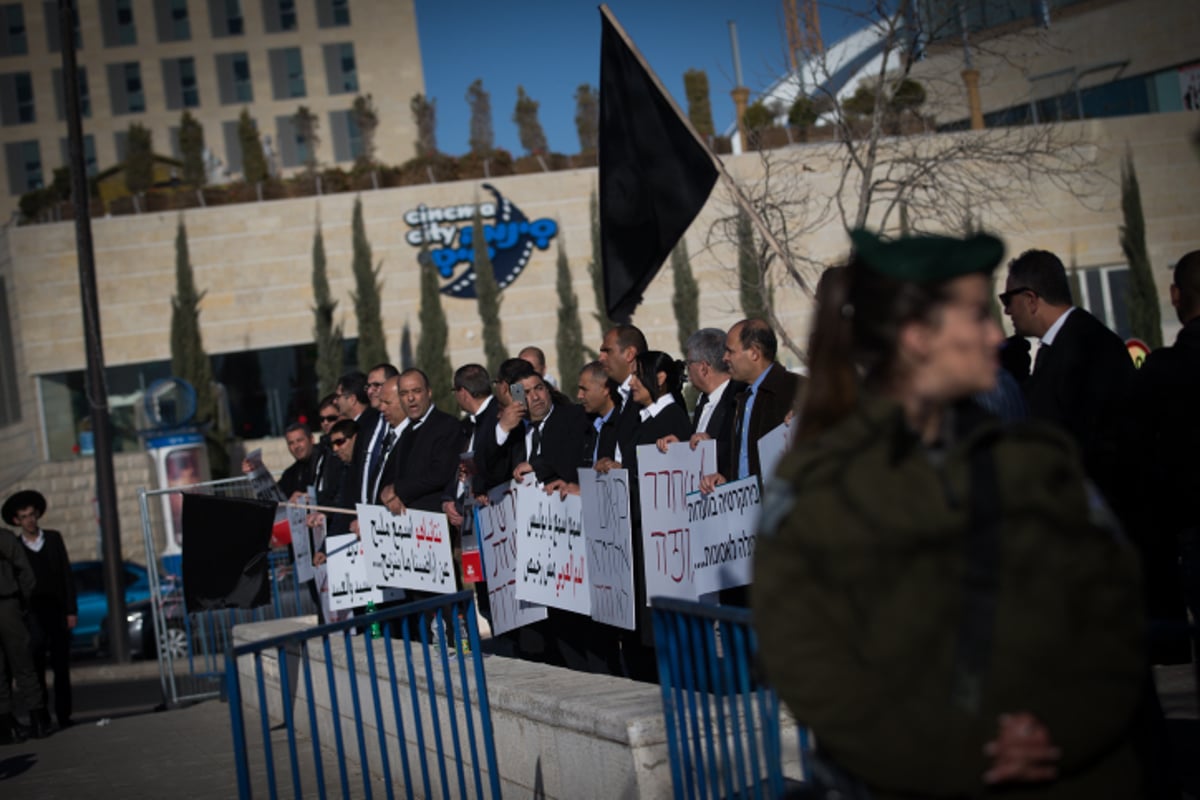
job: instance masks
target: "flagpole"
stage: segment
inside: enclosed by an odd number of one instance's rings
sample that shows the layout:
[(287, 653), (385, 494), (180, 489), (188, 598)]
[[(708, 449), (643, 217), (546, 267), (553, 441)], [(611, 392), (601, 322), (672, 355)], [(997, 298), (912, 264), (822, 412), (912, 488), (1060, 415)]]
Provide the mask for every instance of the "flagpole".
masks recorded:
[[(810, 299), (814, 297), (813, 290), (795, 268), (778, 239), (726, 169), (724, 164), (695, 129), (688, 117), (684, 115), (672, 96), (666, 89), (637, 47), (606, 4), (600, 4), (600, 11), (610, 23), (650, 78), (659, 92), (665, 99), (689, 132), (708, 155), (717, 171), (732, 193), (736, 204), (747, 214), (755, 228), (783, 263), (787, 271)], [(780, 330), (778, 335), (790, 342), (786, 331)]]

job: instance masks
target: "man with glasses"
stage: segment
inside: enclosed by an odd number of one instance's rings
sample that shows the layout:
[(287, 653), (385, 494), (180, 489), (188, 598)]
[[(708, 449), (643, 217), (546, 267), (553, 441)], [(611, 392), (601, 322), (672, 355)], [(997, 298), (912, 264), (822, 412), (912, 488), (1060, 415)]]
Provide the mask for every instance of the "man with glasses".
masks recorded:
[(316, 463), (315, 473), (318, 505), (328, 505), (336, 498), (340, 489), (343, 470), (341, 463), (332, 452), (329, 440), (330, 433), (335, 423), (343, 418), (336, 404), (336, 396), (331, 394), (321, 400), (318, 409), (318, 420), (322, 437), (315, 447), (314, 456)]
[(1059, 425), (1073, 436), (1080, 448), (1085, 470), (1119, 513), (1125, 510), (1122, 494), (1122, 431), (1126, 429), (1125, 415), (1135, 369), (1122, 339), (1088, 312), (1073, 306), (1069, 282), (1061, 260), (1050, 251), (1028, 250), (1010, 263), (1005, 291), (998, 296), (1018, 335), (1040, 339), (1031, 377), (1023, 385), (1030, 417)]

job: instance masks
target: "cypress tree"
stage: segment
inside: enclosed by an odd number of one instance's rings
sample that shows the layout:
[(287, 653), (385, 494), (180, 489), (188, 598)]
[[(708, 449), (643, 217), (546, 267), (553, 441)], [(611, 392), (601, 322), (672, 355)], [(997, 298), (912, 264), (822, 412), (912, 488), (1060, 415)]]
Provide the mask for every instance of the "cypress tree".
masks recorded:
[(332, 298), (327, 276), (326, 261), (322, 230), (318, 221), (315, 233), (312, 253), (313, 269), (312, 277), (315, 305), (313, 309), (315, 318), (314, 337), (317, 354), (316, 370), (318, 379), (319, 395), (324, 396), (334, 391), (343, 369), (343, 334), (341, 326), (333, 324), (337, 301)]
[(483, 88), (482, 79), (476, 79), (468, 88), (466, 98), (470, 107), (470, 119), (469, 146), (472, 154), (486, 156), (490, 154), (494, 147), (494, 140), (490, 102), (490, 94)]
[(304, 144), (304, 157), (303, 162), (307, 172), (311, 175), (318, 167), (317, 152), (320, 143), (319, 128), (319, 117), (306, 106), (301, 105), (292, 117), (293, 124), (297, 138)]
[(203, 128), (191, 113), (185, 110), (181, 117), (180, 123), (179, 142), (182, 159), (182, 178), (183, 182), (197, 188), (204, 187), (207, 177), (203, 156), (204, 146), (204, 137)]
[(599, 107), (597, 90), (586, 82), (578, 87), (575, 94), (576, 106), (575, 122), (580, 145), (580, 153), (595, 153), (598, 149)]
[(436, 100), (427, 97), (421, 93), (416, 93), (410, 101), (410, 109), (417, 132), (417, 140), (415, 144), (417, 157), (425, 158), (435, 155), (438, 149), (436, 139)]
[(378, 112), (373, 102), (373, 96), (369, 94), (356, 96), (352, 104), (351, 113), (359, 132), (362, 150), (355, 160), (356, 166), (363, 168), (371, 166), (374, 162), (376, 149), (375, 144), (375, 139), (379, 124)]
[(491, 375), (496, 375), (501, 363), (509, 357), (503, 341), (499, 288), (495, 279), (494, 270), (489, 254), (481, 217), (476, 209), (472, 227), (472, 237), (477, 303), (479, 314), (483, 324), (482, 332), (486, 366)]
[(547, 143), (543, 128), (539, 120), (538, 114), (540, 104), (525, 93), (523, 87), (518, 85), (518, 95), (513, 115), (513, 122), (517, 125), (519, 137), (522, 146), (530, 156), (546, 152), (547, 148)]
[(677, 323), (677, 330), (681, 353), (685, 353), (687, 338), (699, 329), (699, 288), (692, 271), (685, 238), (681, 238), (671, 254), (671, 260), (674, 283), (674, 292), (672, 301)]
[(600, 232), (600, 226), (597, 191), (593, 188), (589, 200), (590, 228), (592, 253), (588, 268), (593, 284), (596, 308), (594, 316), (601, 330), (601, 336), (614, 324), (607, 314), (606, 308), (602, 264), (602, 252)]
[(224, 447), (223, 433), (214, 427), (218, 419), (211, 361), (203, 347), (200, 323), (200, 303), (205, 293), (197, 291), (190, 259), (185, 225), (181, 217), (178, 225), (176, 241), (176, 292), (172, 299), (171, 334), (171, 367), (173, 375), (187, 381), (195, 389), (197, 401), (194, 421), (204, 432), (211, 470), (214, 477), (228, 475), (228, 455)]
[(1162, 346), (1161, 315), (1157, 291), (1145, 240), (1145, 225), (1139, 184), (1131, 150), (1127, 149), (1121, 168), (1121, 198), (1124, 224), (1120, 227), (1120, 243), (1130, 268), (1129, 296), (1128, 301), (1132, 335), (1146, 343), (1153, 350)]
[(361, 198), (356, 198), (352, 221), (353, 253), (352, 270), (354, 275), (356, 290), (352, 295), (358, 324), (358, 337), (357, 352), (359, 368), (365, 372), (375, 365), (388, 361), (381, 314), (381, 296), (382, 284), (379, 278), (381, 265), (373, 266), (371, 248), (366, 236), (362, 210)]
[(138, 123), (132, 123), (128, 129), (127, 148), (125, 163), (125, 181), (127, 189), (134, 194), (146, 191), (153, 185), (154, 169), (152, 131)]
[(557, 244), (556, 286), (559, 300), (556, 345), (560, 386), (569, 387), (579, 374), (583, 366), (583, 338), (578, 299), (572, 287), (571, 274), (561, 235)]
[(739, 298), (744, 315), (748, 318), (766, 319), (767, 315), (767, 302), (764, 293), (765, 276), (761, 272), (758, 261), (751, 220), (744, 210), (739, 209), (736, 224), (736, 236), (738, 255)]
[(267, 179), (269, 173), (264, 152), (255, 122), (250, 115), (248, 109), (244, 108), (239, 118), (238, 127), (238, 137), (242, 152), (242, 170), (246, 183), (255, 184)]
[(705, 70), (690, 69), (684, 73), (685, 92), (687, 101), (689, 119), (696, 130), (702, 137), (711, 137), (714, 132), (708, 79)]
[(405, 370), (415, 366), (411, 328), (408, 320), (406, 318), (402, 331), (400, 345), (400, 366), (401, 370)]
[(437, 270), (428, 252), (427, 245), (423, 245), (418, 259), (420, 270), (420, 299), (419, 320), (420, 334), (416, 355), (416, 363), (428, 376), (435, 403), (441, 410), (454, 414), (456, 407), (453, 395), (453, 369), (447, 352), (448, 336), (448, 324), (441, 302)]

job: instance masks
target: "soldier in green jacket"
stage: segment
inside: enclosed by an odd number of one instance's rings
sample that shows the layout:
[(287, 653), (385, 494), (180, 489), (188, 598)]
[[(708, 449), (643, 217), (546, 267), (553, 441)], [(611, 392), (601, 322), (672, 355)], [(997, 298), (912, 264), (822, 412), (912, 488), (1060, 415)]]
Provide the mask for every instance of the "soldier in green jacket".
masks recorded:
[(875, 798), (1015, 796), (1057, 798), (1142, 797), (1139, 768), (1131, 743), (1131, 727), (1145, 680), (1141, 599), (1136, 558), (1084, 474), (1072, 444), (1055, 430), (1035, 424), (1003, 426), (965, 398), (994, 386), (1001, 333), (989, 310), (990, 274), (1002, 257), (1003, 245), (993, 237), (919, 237), (889, 242), (856, 230), (853, 263), (822, 302), (810, 345), (810, 380), (800, 408), (798, 442), (767, 487), (756, 562), (753, 604), (767, 676), (799, 720), (814, 729), (821, 761)]

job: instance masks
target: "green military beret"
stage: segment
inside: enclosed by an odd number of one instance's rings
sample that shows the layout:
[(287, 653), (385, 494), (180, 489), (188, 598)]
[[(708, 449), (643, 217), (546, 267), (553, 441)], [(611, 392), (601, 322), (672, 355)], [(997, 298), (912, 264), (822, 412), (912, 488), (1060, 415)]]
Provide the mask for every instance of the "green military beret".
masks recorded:
[(909, 236), (889, 241), (864, 229), (857, 229), (850, 233), (858, 260), (874, 271), (897, 280), (918, 284), (935, 283), (974, 273), (991, 273), (1004, 257), (1004, 246), (1000, 239), (988, 234), (979, 233), (964, 239), (934, 235)]

